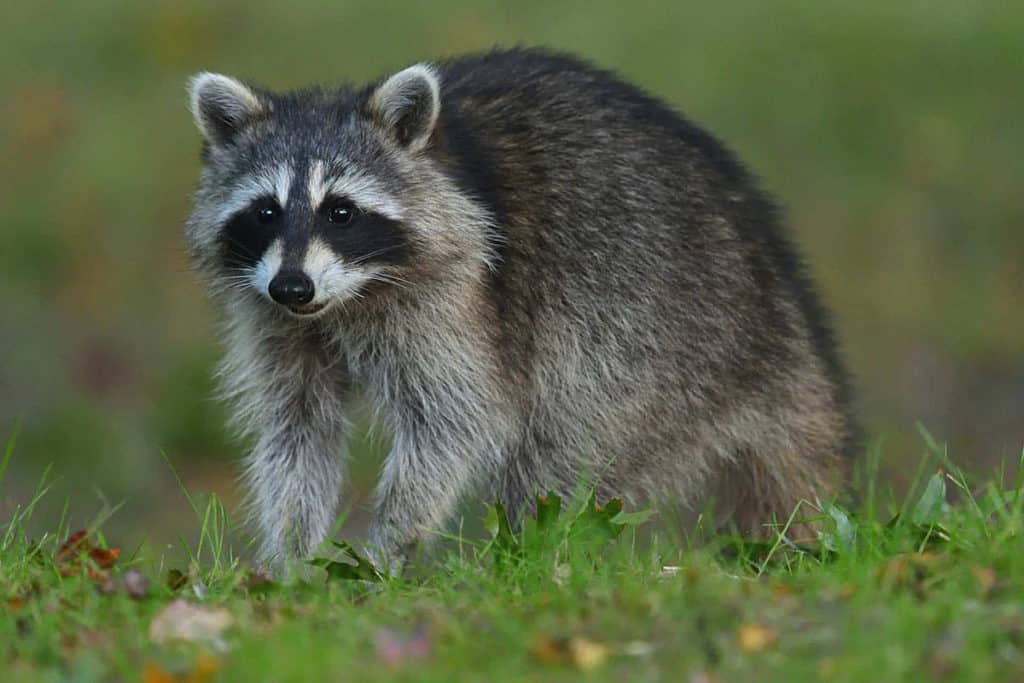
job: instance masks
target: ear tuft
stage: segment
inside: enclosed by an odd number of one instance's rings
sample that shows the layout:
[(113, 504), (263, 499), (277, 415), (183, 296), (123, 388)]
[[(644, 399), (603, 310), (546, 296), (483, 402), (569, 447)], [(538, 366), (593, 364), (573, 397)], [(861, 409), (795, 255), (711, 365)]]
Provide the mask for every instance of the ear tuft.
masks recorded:
[(440, 111), (440, 83), (438, 75), (432, 66), (421, 63), (409, 67), (391, 76), (375, 89), (367, 104), (369, 115), (403, 146), (413, 152), (418, 152), (428, 145)]
[(189, 105), (197, 127), (207, 142), (213, 145), (221, 145), (229, 143), (239, 131), (265, 110), (264, 105), (254, 91), (236, 79), (216, 73), (202, 72), (192, 77), (189, 82)]

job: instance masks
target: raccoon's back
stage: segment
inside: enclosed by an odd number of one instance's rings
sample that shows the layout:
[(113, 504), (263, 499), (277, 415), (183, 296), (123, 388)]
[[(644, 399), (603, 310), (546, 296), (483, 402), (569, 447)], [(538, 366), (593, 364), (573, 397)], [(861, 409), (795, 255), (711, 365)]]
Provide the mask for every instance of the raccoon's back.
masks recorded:
[(461, 58), (441, 65), (443, 97), (440, 150), (463, 187), (494, 213), (501, 260), (490, 284), (509, 365), (530, 373), (531, 354), (563, 346), (568, 338), (596, 354), (614, 349), (639, 366), (655, 358), (720, 374), (716, 379), (744, 378), (753, 383), (793, 362), (794, 340), (806, 339), (806, 350), (818, 357), (836, 388), (838, 403), (846, 404), (846, 383), (824, 313), (777, 218), (775, 207), (731, 153), (711, 136), (662, 103), (612, 74), (567, 56), (535, 50), (511, 50)]
[[(442, 65), (443, 100), (439, 142), (450, 168), (465, 190), (485, 204), (496, 218), (497, 243), (504, 245), (498, 276), (513, 281), (521, 274), (542, 288), (557, 282), (563, 290), (606, 299), (618, 290), (634, 303), (638, 289), (657, 299), (664, 288), (677, 292), (697, 260), (714, 267), (720, 257), (743, 260), (742, 249), (720, 249), (724, 243), (757, 238), (755, 231), (766, 233), (763, 241), (777, 242), (771, 206), (759, 193), (740, 164), (718, 142), (665, 105), (613, 75), (566, 56), (535, 50), (512, 50), (462, 58)], [(756, 213), (764, 220), (747, 220)]]
[(519, 49), (465, 57), (442, 64), (444, 99), (442, 138), (463, 176), (463, 182), (502, 215), (532, 211), (537, 215), (563, 211), (569, 204), (579, 211), (581, 202), (602, 197), (607, 205), (631, 205), (664, 209), (689, 197), (708, 199), (736, 190), (754, 190), (748, 175), (734, 157), (715, 139), (658, 100), (612, 74), (569, 56), (545, 51)]

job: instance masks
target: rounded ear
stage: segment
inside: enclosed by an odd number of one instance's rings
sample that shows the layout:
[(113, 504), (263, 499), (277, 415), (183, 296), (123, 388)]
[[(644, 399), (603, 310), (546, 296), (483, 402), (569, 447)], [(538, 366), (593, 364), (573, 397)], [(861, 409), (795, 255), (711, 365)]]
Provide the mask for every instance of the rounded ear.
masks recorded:
[(419, 152), (428, 144), (440, 111), (440, 82), (436, 71), (429, 64), (417, 64), (394, 74), (377, 87), (369, 97), (366, 110), (369, 116), (401, 145), (412, 152)]
[(191, 77), (188, 87), (190, 108), (196, 125), (206, 141), (212, 145), (221, 145), (229, 143), (239, 131), (264, 111), (265, 106), (253, 90), (236, 79), (216, 73), (203, 72)]

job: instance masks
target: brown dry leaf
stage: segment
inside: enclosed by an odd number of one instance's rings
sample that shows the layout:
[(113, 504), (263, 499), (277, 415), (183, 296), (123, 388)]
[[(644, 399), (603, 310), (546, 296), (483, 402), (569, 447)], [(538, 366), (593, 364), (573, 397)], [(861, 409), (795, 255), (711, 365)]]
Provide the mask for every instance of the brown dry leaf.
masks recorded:
[(208, 644), (218, 651), (226, 651), (226, 644), (222, 637), (223, 632), (234, 623), (234, 618), (226, 609), (207, 607), (191, 603), (179, 598), (172, 602), (152, 619), (149, 630), (149, 638), (160, 645), (171, 641), (178, 640)]
[(532, 652), (535, 659), (541, 663), (569, 665), (583, 671), (593, 670), (603, 664), (610, 652), (606, 645), (580, 637), (575, 636), (568, 638), (553, 638), (541, 637), (535, 644)]
[(923, 553), (908, 553), (897, 556), (875, 569), (875, 574), (882, 584), (891, 587), (902, 586), (914, 589), (920, 593), (926, 579), (934, 572), (936, 564), (942, 559), (934, 553)]
[(737, 633), (737, 642), (740, 648), (746, 652), (760, 652), (768, 649), (774, 646), (778, 639), (778, 633), (773, 628), (754, 622), (742, 625)]
[(88, 532), (82, 529), (70, 535), (58, 550), (55, 556), (56, 563), (61, 566), (60, 573), (64, 576), (73, 576), (80, 573), (84, 561), (89, 561), (86, 567), (88, 575), (92, 580), (103, 581), (107, 575), (102, 571), (112, 568), (120, 554), (120, 548), (102, 548), (92, 545), (88, 539)]
[(188, 576), (180, 570), (176, 569), (170, 569), (167, 574), (165, 581), (166, 587), (173, 592), (181, 589), (187, 585), (188, 581)]

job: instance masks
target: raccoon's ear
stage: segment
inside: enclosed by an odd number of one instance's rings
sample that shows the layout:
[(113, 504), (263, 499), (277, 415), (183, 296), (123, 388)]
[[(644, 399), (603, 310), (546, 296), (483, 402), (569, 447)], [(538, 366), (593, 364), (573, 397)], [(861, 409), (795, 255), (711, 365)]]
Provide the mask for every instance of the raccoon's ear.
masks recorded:
[(367, 114), (397, 140), (403, 146), (413, 152), (418, 152), (428, 144), (440, 111), (440, 83), (437, 73), (430, 65), (421, 63), (407, 68), (391, 76), (375, 89), (368, 99), (366, 110)]
[(236, 79), (216, 73), (203, 72), (191, 77), (188, 87), (190, 107), (197, 127), (207, 142), (212, 145), (221, 145), (230, 142), (234, 136), (256, 117), (264, 112), (265, 106), (255, 92)]

